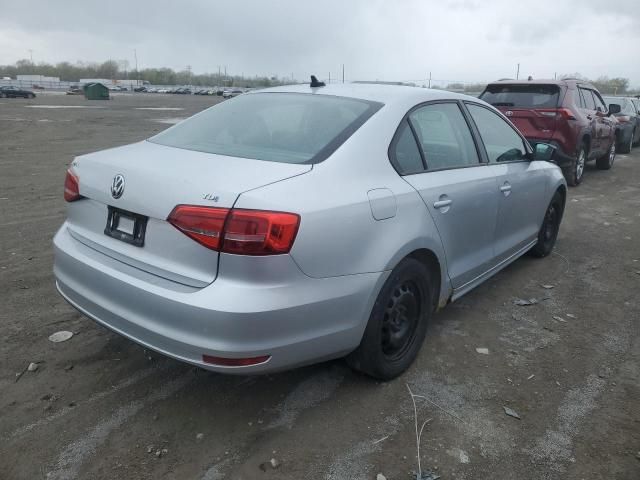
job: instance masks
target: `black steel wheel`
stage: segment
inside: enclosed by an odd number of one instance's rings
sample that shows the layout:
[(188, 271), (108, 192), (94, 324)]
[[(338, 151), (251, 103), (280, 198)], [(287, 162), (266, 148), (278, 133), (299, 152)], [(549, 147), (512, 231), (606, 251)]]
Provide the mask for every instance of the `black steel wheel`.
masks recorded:
[(397, 377), (409, 367), (417, 355), (424, 340), (428, 322), (433, 312), (436, 292), (432, 291), (431, 273), (425, 264), (413, 258), (406, 258), (393, 270), (377, 297), (361, 342), (357, 349), (347, 357), (347, 361), (352, 368), (376, 378), (387, 380)]
[(560, 193), (556, 192), (545, 213), (543, 222), (539, 231), (537, 244), (532, 248), (531, 253), (537, 257), (545, 257), (550, 254), (554, 247), (556, 242), (562, 217), (564, 205), (562, 197)]

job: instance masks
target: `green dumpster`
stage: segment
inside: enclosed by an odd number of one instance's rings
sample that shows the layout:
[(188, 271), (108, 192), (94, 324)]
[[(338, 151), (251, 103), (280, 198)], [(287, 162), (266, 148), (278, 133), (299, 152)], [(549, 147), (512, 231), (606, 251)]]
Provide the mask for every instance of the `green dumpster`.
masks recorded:
[(109, 100), (109, 91), (107, 87), (100, 83), (88, 83), (83, 86), (84, 94), (86, 99), (91, 100)]

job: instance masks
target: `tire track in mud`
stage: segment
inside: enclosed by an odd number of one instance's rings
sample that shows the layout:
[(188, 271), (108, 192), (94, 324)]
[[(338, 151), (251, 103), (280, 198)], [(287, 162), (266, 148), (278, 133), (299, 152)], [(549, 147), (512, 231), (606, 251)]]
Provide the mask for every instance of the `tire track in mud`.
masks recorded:
[(192, 381), (194, 377), (182, 376), (166, 383), (141, 400), (137, 400), (118, 408), (106, 419), (97, 424), (83, 435), (66, 446), (59, 455), (57, 462), (46, 474), (47, 480), (70, 480), (76, 478), (80, 469), (84, 462), (95, 454), (99, 446), (104, 443), (111, 433), (142, 410), (150, 405), (168, 398), (183, 388)]

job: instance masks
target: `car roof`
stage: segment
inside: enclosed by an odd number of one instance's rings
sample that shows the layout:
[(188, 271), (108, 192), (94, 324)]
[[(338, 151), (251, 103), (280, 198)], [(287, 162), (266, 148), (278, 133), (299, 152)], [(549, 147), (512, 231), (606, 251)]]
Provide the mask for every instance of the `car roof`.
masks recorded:
[(573, 86), (577, 85), (586, 86), (590, 88), (596, 88), (587, 80), (583, 80), (575, 78), (566, 78), (564, 79), (534, 79), (530, 80), (524, 79), (501, 79), (493, 82), (489, 82), (487, 86), (504, 85), (516, 85), (520, 86), (529, 85), (548, 85), (567, 86), (571, 85)]
[(439, 90), (407, 86), (376, 84), (344, 83), (346, 84), (331, 84), (321, 87), (312, 88), (307, 84), (291, 85), (264, 89), (247, 93), (256, 94), (271, 92), (280, 93), (311, 93), (317, 95), (339, 96), (383, 103), (387, 104), (396, 102), (401, 103), (412, 102), (416, 104), (434, 100), (462, 99), (473, 100), (480, 103), (484, 103), (476, 98), (462, 94)]

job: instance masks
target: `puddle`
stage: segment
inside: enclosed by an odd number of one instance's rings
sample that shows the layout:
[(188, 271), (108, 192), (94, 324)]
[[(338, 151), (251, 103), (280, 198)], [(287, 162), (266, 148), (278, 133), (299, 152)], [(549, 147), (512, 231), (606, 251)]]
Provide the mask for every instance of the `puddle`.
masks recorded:
[(159, 123), (174, 125), (186, 119), (186, 117), (174, 117), (172, 118), (164, 118), (152, 119), (152, 121)]
[(107, 108), (104, 106), (81, 106), (61, 105), (29, 105), (24, 108), (31, 108), (54, 109), (98, 109)]
[(141, 110), (162, 111), (179, 111), (184, 110), (184, 108), (176, 107), (137, 107), (136, 110)]

